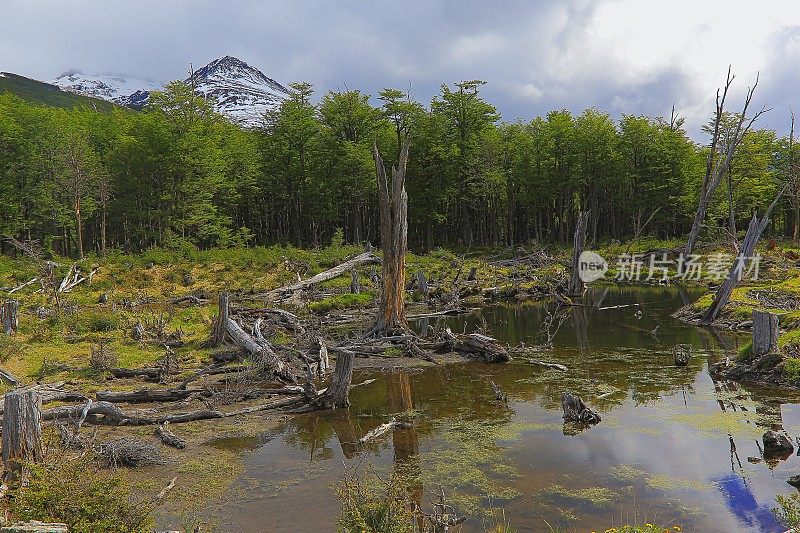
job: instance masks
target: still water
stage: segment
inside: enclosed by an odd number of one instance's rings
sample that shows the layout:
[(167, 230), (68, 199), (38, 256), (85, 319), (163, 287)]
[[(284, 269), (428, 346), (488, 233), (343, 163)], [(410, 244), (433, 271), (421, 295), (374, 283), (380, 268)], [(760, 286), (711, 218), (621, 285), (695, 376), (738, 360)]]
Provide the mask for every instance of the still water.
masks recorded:
[[(471, 332), (482, 326), (502, 342), (533, 347), (506, 365), (463, 364), (443, 366), (422, 371), (356, 372), (354, 383), (373, 377), (376, 382), (352, 390), (350, 411), (315, 413), (293, 418), (273, 433), (216, 444), (248, 448), (246, 471), (232, 489), (220, 530), (235, 532), (290, 531), (335, 531), (338, 510), (336, 483), (356, 468), (371, 469), (387, 477), (394, 469), (415, 472), (419, 480), (412, 496), (428, 508), (442, 485), (450, 503), (470, 517), (462, 531), (482, 531), (487, 514), (500, 508), (519, 532), (597, 531), (627, 523), (656, 523), (667, 527), (680, 526), (684, 532), (782, 532), (772, 512), (776, 495), (794, 492), (785, 479), (800, 472), (800, 457), (764, 462), (759, 441), (766, 428), (781, 425), (792, 435), (800, 435), (800, 396), (791, 392), (744, 387), (712, 380), (708, 373), (708, 362), (734, 355), (747, 338), (683, 325), (669, 315), (703, 291), (678, 287), (612, 287), (589, 290), (581, 305), (554, 316), (552, 304), (496, 305), (445, 322), (454, 330)], [(600, 424), (580, 432), (564, 431), (559, 395), (566, 390), (580, 395), (603, 416)], [(397, 430), (361, 448), (356, 441), (367, 431), (405, 411), (413, 412), (413, 428)], [(679, 343), (692, 345), (694, 354), (688, 367), (673, 366), (672, 347)], [(496, 400), (490, 382), (496, 383), (510, 396), (507, 404)], [(536, 365), (530, 361), (558, 362), (569, 367), (567, 372)], [(416, 328), (442, 327), (443, 323), (416, 323)], [(548, 322), (552, 349), (535, 348), (548, 339)]]

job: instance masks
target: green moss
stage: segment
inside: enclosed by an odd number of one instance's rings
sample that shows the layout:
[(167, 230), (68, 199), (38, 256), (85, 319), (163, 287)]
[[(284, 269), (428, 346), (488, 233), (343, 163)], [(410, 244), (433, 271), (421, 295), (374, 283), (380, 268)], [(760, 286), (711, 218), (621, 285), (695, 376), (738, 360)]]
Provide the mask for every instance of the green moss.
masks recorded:
[(800, 382), (800, 358), (787, 358), (784, 362), (783, 371), (787, 378), (795, 382)]
[(354, 308), (367, 306), (371, 304), (375, 296), (373, 292), (369, 291), (355, 294), (351, 293), (338, 294), (319, 301), (310, 303), (308, 308), (313, 311), (319, 313), (329, 312), (333, 310)]

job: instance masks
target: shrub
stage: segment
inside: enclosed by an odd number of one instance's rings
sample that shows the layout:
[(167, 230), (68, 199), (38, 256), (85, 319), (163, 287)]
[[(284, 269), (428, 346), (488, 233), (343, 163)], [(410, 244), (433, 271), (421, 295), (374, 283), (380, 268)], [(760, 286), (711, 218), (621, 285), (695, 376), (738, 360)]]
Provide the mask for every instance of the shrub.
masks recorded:
[(13, 496), (9, 501), (9, 511), (16, 521), (37, 520), (47, 522), (62, 522), (67, 524), (71, 533), (119, 533), (141, 531), (151, 522), (152, 509), (147, 505), (136, 505), (131, 500), (128, 488), (122, 477), (113, 472), (103, 471), (85, 461), (59, 461), (54, 464), (31, 465), (26, 485), (11, 488)]
[(116, 330), (119, 325), (119, 321), (113, 314), (105, 312), (90, 312), (83, 317), (82, 322), (83, 329), (89, 332), (110, 332)]
[(93, 370), (101, 372), (107, 371), (118, 366), (118, 358), (116, 352), (113, 347), (106, 342), (102, 341), (96, 345), (91, 347), (89, 362), (89, 366)]

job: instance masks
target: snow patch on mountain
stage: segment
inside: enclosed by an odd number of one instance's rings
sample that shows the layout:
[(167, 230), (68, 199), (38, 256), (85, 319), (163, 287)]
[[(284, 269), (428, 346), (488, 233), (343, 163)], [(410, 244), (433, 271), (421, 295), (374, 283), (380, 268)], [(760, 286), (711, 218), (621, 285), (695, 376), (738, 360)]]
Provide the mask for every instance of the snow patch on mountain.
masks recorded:
[(120, 105), (140, 108), (142, 103), (146, 101), (150, 91), (163, 89), (163, 84), (121, 74), (85, 74), (79, 71), (69, 71), (48, 82), (59, 87), (64, 90), (114, 102)]

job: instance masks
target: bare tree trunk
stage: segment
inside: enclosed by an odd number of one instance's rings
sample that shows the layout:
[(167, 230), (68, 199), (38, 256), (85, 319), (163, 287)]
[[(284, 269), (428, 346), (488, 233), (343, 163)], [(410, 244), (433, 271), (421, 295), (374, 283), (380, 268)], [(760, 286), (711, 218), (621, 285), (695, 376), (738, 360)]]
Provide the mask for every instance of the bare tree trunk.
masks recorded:
[(381, 245), (383, 252), (383, 264), (381, 296), (377, 319), (370, 333), (372, 335), (392, 334), (408, 331), (408, 326), (405, 316), (405, 286), (406, 282), (405, 259), (407, 248), (407, 208), (408, 198), (405, 187), (405, 176), (409, 150), (409, 141), (407, 137), (402, 147), (398, 168), (392, 168), (392, 178), (390, 184), (385, 171), (384, 164), (375, 144), (373, 148), (373, 154), (376, 166), (380, 216)]
[(42, 459), (41, 399), (35, 390), (19, 389), (6, 393), (4, 403), (2, 439), (2, 454), (5, 473), (3, 479), (6, 483), (17, 479), (22, 474), (26, 464), (38, 462)]
[(76, 230), (76, 242), (78, 250), (78, 256), (80, 260), (84, 259), (83, 236), (83, 226), (81, 212), (80, 201), (79, 197), (76, 197), (75, 204)]
[(580, 295), (583, 291), (584, 286), (579, 274), (579, 258), (585, 247), (588, 222), (589, 216), (589, 211), (580, 214), (577, 221), (574, 238), (574, 242), (572, 258), (572, 272), (570, 282), (568, 288), (568, 294), (573, 295)]
[(746, 260), (752, 258), (757, 243), (770, 221), (769, 216), (786, 189), (786, 186), (778, 193), (762, 218), (758, 219), (755, 214), (750, 223), (745, 237), (736, 259), (730, 269), (728, 275), (722, 285), (717, 291), (711, 305), (705, 312), (701, 320), (702, 324), (710, 324), (716, 319), (729, 300), (733, 290), (741, 279), (743, 274)]
[(762, 311), (754, 310), (752, 314), (753, 325), (752, 336), (752, 347), (753, 357), (759, 357), (766, 354), (776, 352), (778, 348), (779, 317), (772, 313)]
[(11, 299), (5, 301), (0, 308), (0, 319), (2, 320), (3, 330), (6, 335), (11, 335), (17, 332), (19, 323), (18, 322), (18, 317), (19, 301)]

